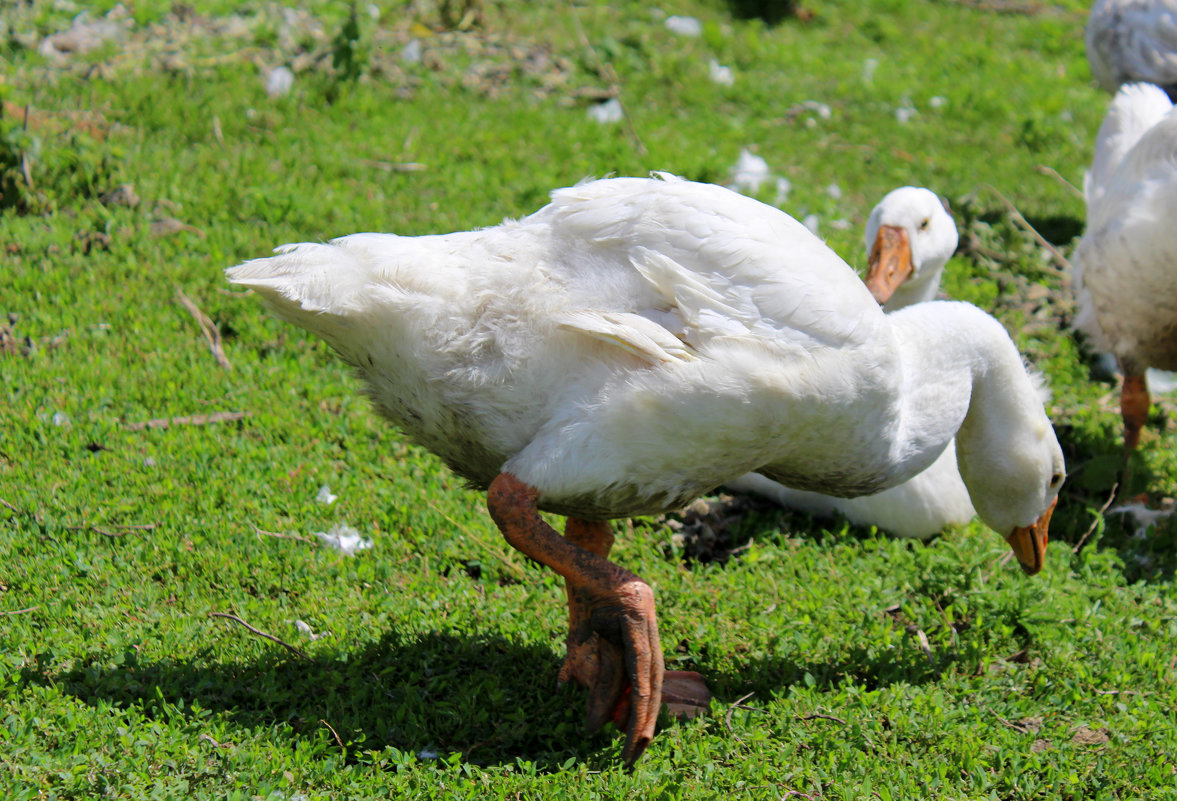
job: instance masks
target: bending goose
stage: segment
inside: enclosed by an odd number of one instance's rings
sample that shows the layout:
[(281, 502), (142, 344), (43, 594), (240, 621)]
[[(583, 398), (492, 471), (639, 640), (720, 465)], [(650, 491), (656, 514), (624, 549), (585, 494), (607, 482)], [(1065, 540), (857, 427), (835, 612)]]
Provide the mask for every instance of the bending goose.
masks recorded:
[[(873, 209), (866, 224), (865, 246), (869, 255), (866, 283), (873, 296), (889, 312), (935, 298), (944, 267), (956, 248), (959, 239), (955, 224), (940, 198), (933, 191), (918, 187), (902, 187), (889, 192)], [(944, 530), (948, 525), (968, 523), (976, 514), (957, 467), (955, 441), (951, 440), (937, 459), (925, 470), (904, 483), (872, 495), (844, 498), (787, 487), (762, 475), (750, 473), (726, 484), (729, 489), (761, 495), (783, 506), (821, 516), (841, 515), (855, 524), (881, 528), (899, 537), (928, 538)]]
[(1152, 84), (1126, 84), (1115, 95), (1097, 136), (1093, 164), (1086, 181), (1087, 225), (1072, 259), (1072, 281), (1078, 305), (1075, 326), (1091, 337), (1096, 348), (1114, 353), (1122, 373), (1121, 412), (1123, 418), (1126, 459), (1136, 447), (1150, 406), (1146, 368), (1177, 369), (1177, 230), (1173, 227), (1172, 210), (1177, 207), (1177, 114), (1165, 93)]
[[(508, 543), (565, 578), (571, 622), (561, 676), (589, 687), (587, 723), (597, 727), (617, 713), (626, 731), (623, 759), (632, 765), (653, 738), (665, 675), (652, 589), (640, 577), (607, 560), (613, 537), (607, 520), (674, 509), (730, 479), (754, 470), (793, 486), (848, 496), (874, 492), (906, 480), (928, 466), (956, 434), (962, 474), (981, 518), (1007, 540), (1027, 573), (1042, 568), (1048, 524), (1064, 474), (1062, 452), (1016, 349), (999, 322), (966, 303), (925, 303), (885, 316), (856, 274), (818, 239), (785, 213), (723, 188), (664, 176), (600, 180), (554, 191), (550, 204), (528, 217), (483, 230), (421, 237), (358, 233), (323, 244), (294, 244), (227, 270), (229, 281), (253, 288), (278, 315), (323, 337), (366, 383), (376, 409), (474, 484), (486, 488), (490, 513)], [(676, 692), (704, 695), (702, 680), (680, 673)], [(569, 517), (563, 537), (543, 520), (540, 509)]]
[(1086, 51), (1093, 75), (1101, 88), (1114, 94), (1122, 84), (1133, 82), (1148, 82), (1162, 87), (1172, 96), (1177, 89), (1177, 0), (1097, 0), (1091, 10), (1085, 33)]

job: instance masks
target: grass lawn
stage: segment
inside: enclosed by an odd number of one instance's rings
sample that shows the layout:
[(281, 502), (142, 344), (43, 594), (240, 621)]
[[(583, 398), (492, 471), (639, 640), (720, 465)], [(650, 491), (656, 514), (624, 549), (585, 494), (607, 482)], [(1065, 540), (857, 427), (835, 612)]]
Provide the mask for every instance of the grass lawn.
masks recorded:
[[(10, 3), (0, 9), (0, 783), (1, 798), (400, 799), (657, 799), (1176, 798), (1177, 526), (1166, 518), (1145, 532), (1131, 516), (1105, 511), (1120, 460), (1118, 389), (1067, 330), (1074, 306), (1060, 265), (1082, 230), (1081, 181), (1108, 98), (1093, 86), (1083, 52), (1084, 1), (803, 0), (813, 19), (774, 15), (770, 1), (675, 0), (674, 4), (462, 1), (305, 2), (293, 11), (271, 2)], [(614, 558), (656, 587), (667, 667), (704, 672), (716, 696), (710, 716), (666, 724), (631, 774), (621, 769), (617, 731), (583, 731), (583, 690), (555, 687), (566, 624), (561, 582), (502, 541), (479, 495), (373, 414), (347, 370), (321, 343), (274, 319), (223, 280), (222, 269), (282, 244), (369, 230), (419, 234), (474, 228), (539, 209), (550, 190), (593, 175), (643, 175), (654, 169), (725, 184), (743, 148), (764, 158), (774, 175), (757, 196), (819, 226), (820, 234), (853, 265), (864, 266), (860, 232), (872, 205), (895, 185), (925, 184), (950, 199), (962, 238), (943, 288), (996, 314), (1053, 388), (1049, 409), (1069, 464), (1044, 572), (1029, 580), (1010, 561), (1005, 544), (977, 521), (924, 544), (750, 503), (701, 550), (660, 519), (620, 520)], [(1131, 488), (1157, 500), (1177, 495), (1172, 401), (1160, 398), (1143, 439)], [(345, 556), (316, 537), (346, 523), (372, 546)], [(618, 93), (627, 116), (601, 124), (589, 110)], [(668, 14), (698, 19), (697, 37), (668, 30)], [(276, 67), (294, 75), (287, 93), (266, 93)], [(711, 61), (732, 71), (731, 85), (711, 80)]]

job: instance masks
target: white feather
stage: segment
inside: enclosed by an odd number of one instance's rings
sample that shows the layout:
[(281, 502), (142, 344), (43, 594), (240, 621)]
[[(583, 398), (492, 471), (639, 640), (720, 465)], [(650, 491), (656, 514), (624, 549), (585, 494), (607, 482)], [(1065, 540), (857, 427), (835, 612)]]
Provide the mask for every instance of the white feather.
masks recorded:
[(1037, 520), (1054, 500), (1063, 470), (1061, 451), (1018, 353), (999, 322), (968, 304), (925, 303), (885, 316), (854, 271), (789, 215), (720, 187), (670, 179), (616, 178), (556, 190), (551, 204), (525, 219), (478, 231), (414, 238), (362, 233), (323, 245), (300, 245), (228, 270), (229, 280), (254, 288), (279, 315), (321, 336), (360, 372), (379, 411), (473, 482), (485, 486), (504, 470), (537, 490), (540, 508), (586, 518), (609, 518), (668, 510), (753, 469), (793, 486), (852, 497), (896, 485), (928, 467), (956, 434), (963, 474), (981, 518), (1003, 535)]
[(1095, 80), (1105, 91), (1114, 92), (1124, 83), (1145, 82), (1167, 87), (1177, 86), (1177, 0), (1097, 0), (1092, 8), (1085, 34), (1087, 55)]
[(1177, 370), (1177, 233), (1171, 213), (1177, 206), (1177, 112), (1159, 90), (1149, 85), (1129, 85), (1122, 87), (1113, 100), (1097, 138), (1094, 163), (1087, 182), (1087, 226), (1072, 258), (1072, 280), (1078, 307), (1075, 325), (1089, 336), (1097, 348), (1113, 353), (1123, 368), (1141, 372), (1147, 367)]

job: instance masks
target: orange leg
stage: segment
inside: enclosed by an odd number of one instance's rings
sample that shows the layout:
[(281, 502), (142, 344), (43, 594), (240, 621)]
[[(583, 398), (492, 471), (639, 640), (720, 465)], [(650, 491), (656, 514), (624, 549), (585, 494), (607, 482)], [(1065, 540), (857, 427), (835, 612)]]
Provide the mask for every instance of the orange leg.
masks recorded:
[[(572, 671), (589, 689), (587, 724), (594, 728), (606, 723), (626, 697), (627, 684), (632, 689), (622, 757), (630, 767), (646, 748), (653, 737), (662, 695), (663, 665), (652, 588), (638, 576), (567, 540), (543, 521), (537, 510), (537, 490), (504, 472), (491, 481), (487, 497), (490, 514), (511, 546), (564, 576), (570, 594), (582, 608), (572, 613), (579, 630), (572, 633), (577, 639)], [(574, 537), (585, 532), (587, 541), (601, 545), (594, 524), (574, 525)]]
[(1150, 399), (1144, 374), (1131, 372), (1125, 368), (1121, 397), (1121, 412), (1124, 423), (1126, 452), (1131, 453), (1137, 447), (1141, 430), (1147, 421), (1150, 404)]
[(1124, 464), (1120, 479), (1121, 485), (1117, 495), (1125, 499), (1130, 491), (1132, 455), (1137, 447), (1141, 431), (1147, 420), (1150, 404), (1150, 400), (1144, 373), (1138, 373), (1125, 367), (1123, 371), (1124, 375), (1121, 393), (1121, 413), (1124, 424)]
[[(592, 602), (574, 583), (565, 581), (569, 610), (569, 634), (566, 641), (567, 653), (559, 675), (560, 683), (574, 681), (590, 688), (595, 678), (599, 656), (599, 637), (592, 629)], [(673, 717), (687, 719), (702, 713), (709, 707), (711, 695), (701, 674), (693, 671), (667, 671), (663, 675), (661, 703), (666, 706)], [(614, 535), (608, 522), (567, 518), (564, 537), (579, 547), (606, 559), (614, 542)], [(624, 729), (630, 713), (631, 704), (630, 689), (627, 685), (620, 700), (612, 711), (612, 719), (618, 727)], [(597, 708), (589, 715), (595, 725), (600, 725), (599, 715), (609, 711)]]
[[(567, 654), (557, 679), (562, 684), (572, 680), (589, 687), (592, 683), (596, 656), (596, 639), (591, 630), (591, 599), (572, 581), (565, 580), (569, 614), (569, 633), (566, 640)], [(608, 521), (589, 521), (577, 518), (567, 518), (564, 538), (580, 548), (606, 560), (614, 541), (614, 536)]]

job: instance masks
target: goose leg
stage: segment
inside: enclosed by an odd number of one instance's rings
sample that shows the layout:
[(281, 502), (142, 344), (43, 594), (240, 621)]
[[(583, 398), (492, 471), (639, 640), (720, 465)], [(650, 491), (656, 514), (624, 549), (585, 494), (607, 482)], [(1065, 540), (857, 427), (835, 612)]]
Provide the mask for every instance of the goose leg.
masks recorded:
[(639, 577), (564, 538), (544, 521), (537, 510), (538, 490), (503, 472), (492, 481), (487, 494), (489, 511), (510, 546), (553, 569), (565, 579), (571, 596), (577, 596), (580, 629), (577, 636), (574, 678), (590, 688), (586, 721), (592, 729), (604, 724), (626, 698), (627, 685), (632, 688), (622, 757), (630, 767), (647, 747), (654, 734), (661, 699), (664, 668), (657, 626), (652, 588)]
[[(595, 668), (596, 650), (591, 630), (591, 602), (583, 590), (570, 580), (565, 581), (569, 615), (569, 632), (566, 641), (567, 652), (557, 680), (562, 684), (572, 680), (588, 687)], [(615, 538), (607, 521), (589, 521), (577, 518), (567, 518), (564, 537), (578, 547), (604, 559), (608, 557)]]
[(1150, 403), (1145, 374), (1125, 367), (1121, 394), (1121, 413), (1124, 424), (1124, 466), (1121, 476), (1121, 487), (1117, 494), (1121, 497), (1128, 497), (1131, 474), (1131, 458), (1138, 444), (1140, 433), (1147, 420)]
[[(592, 602), (574, 583), (565, 581), (569, 612), (569, 634), (566, 640), (567, 653), (559, 674), (559, 683), (574, 681), (585, 686), (590, 686), (598, 655), (598, 638), (591, 629)], [(702, 713), (710, 706), (711, 694), (701, 674), (694, 671), (678, 671), (666, 670), (663, 675), (661, 702), (675, 718), (688, 719)], [(580, 548), (607, 559), (615, 537), (607, 521), (590, 521), (578, 518), (567, 518), (564, 537)], [(631, 707), (630, 690), (628, 686), (612, 711), (612, 718), (619, 728), (625, 728)], [(609, 710), (598, 710), (598, 715)]]
[(1125, 369), (1121, 394), (1121, 413), (1125, 429), (1125, 449), (1129, 454), (1136, 449), (1141, 430), (1146, 422), (1150, 405), (1150, 399), (1144, 374)]

